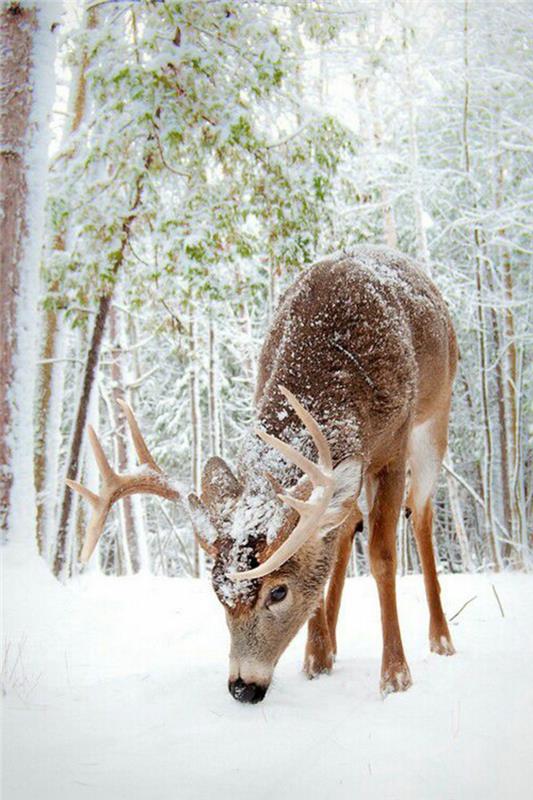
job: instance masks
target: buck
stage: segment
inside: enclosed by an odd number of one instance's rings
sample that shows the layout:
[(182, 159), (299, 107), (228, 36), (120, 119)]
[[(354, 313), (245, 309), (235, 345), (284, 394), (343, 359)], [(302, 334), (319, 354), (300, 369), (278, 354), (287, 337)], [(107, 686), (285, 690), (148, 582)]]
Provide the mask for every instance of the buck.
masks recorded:
[[(94, 550), (112, 503), (131, 493), (152, 493), (187, 506), (198, 541), (212, 561), (212, 584), (224, 608), (231, 637), (228, 689), (238, 701), (254, 703), (263, 700), (280, 656), (305, 621), (309, 624), (303, 671), (311, 678), (331, 671), (337, 650), (336, 625), (353, 536), (365, 519), (369, 527), (369, 561), (379, 594), (383, 638), (381, 692), (405, 691), (412, 682), (401, 639), (396, 602), (396, 528), (404, 501), (410, 512), (423, 571), (430, 618), (429, 635), (431, 651), (447, 656), (455, 652), (441, 604), (432, 539), (432, 495), (447, 443), (447, 429), (457, 352), (454, 330), (443, 298), (426, 274), (410, 259), (385, 248), (363, 247), (323, 260), (304, 271), (283, 296), (261, 352), (255, 401), (257, 428), (245, 436), (236, 475), (220, 457), (211, 458), (203, 470), (201, 496), (183, 494), (161, 471), (148, 450), (131, 409), (122, 402), (141, 466), (133, 475), (117, 475), (110, 466), (91, 427), (88, 432), (104, 483), (101, 496), (70, 480), (69, 485), (88, 499), (94, 508), (80, 560), (86, 562)], [(404, 499), (407, 473), (410, 487)]]

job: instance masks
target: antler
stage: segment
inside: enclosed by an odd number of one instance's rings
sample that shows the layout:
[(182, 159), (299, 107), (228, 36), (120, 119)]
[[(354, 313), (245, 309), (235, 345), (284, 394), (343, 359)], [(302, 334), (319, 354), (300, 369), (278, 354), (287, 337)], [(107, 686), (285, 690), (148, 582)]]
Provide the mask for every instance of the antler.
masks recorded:
[(261, 439), (276, 449), (289, 461), (295, 464), (309, 477), (313, 488), (309, 499), (305, 501), (289, 495), (282, 494), (277, 495), (284, 503), (298, 512), (300, 516), (298, 523), (291, 534), (267, 560), (254, 569), (231, 574), (233, 580), (249, 580), (265, 576), (277, 569), (295, 554), (317, 529), (320, 523), (321, 527), (328, 524), (327, 510), (333, 497), (335, 482), (333, 475), (333, 465), (330, 447), (324, 435), (316, 421), (291, 392), (280, 385), (280, 390), (310, 433), (317, 448), (319, 458), (317, 465), (308, 459), (290, 445), (260, 430), (255, 430)]
[(132, 410), (123, 400), (117, 400), (123, 410), (131, 433), (135, 449), (142, 469), (137, 473), (122, 476), (114, 472), (105, 455), (100, 442), (92, 426), (88, 426), (89, 439), (103, 482), (101, 495), (97, 495), (76, 481), (66, 479), (68, 486), (87, 499), (94, 509), (87, 531), (80, 558), (82, 563), (86, 563), (92, 554), (103, 531), (107, 516), (113, 504), (124, 497), (136, 493), (156, 494), (167, 499), (179, 501), (180, 495), (163, 473), (153, 458), (143, 438)]

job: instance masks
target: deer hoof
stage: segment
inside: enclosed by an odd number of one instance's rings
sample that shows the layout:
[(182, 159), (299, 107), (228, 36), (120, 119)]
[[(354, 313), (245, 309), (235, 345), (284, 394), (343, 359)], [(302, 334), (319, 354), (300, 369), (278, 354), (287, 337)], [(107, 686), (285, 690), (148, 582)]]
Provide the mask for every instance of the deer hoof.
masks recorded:
[(382, 677), (380, 687), (382, 696), (385, 697), (389, 694), (396, 692), (403, 692), (412, 686), (412, 680), (410, 671), (407, 665), (386, 672)]
[(334, 654), (330, 652), (319, 657), (312, 654), (307, 654), (304, 661), (303, 671), (310, 680), (318, 677), (322, 674), (331, 674), (333, 668), (334, 658)]
[(456, 653), (455, 649), (450, 636), (442, 635), (439, 637), (434, 636), (430, 637), (430, 648), (431, 652), (441, 655), (450, 656)]

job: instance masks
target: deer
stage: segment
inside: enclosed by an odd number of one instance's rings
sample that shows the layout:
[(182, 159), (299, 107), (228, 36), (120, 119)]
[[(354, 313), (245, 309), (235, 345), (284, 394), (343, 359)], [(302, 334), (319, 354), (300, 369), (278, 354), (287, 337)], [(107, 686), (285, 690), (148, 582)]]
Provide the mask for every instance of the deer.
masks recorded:
[(259, 356), (254, 428), (244, 435), (236, 472), (221, 457), (211, 457), (204, 466), (199, 494), (186, 493), (164, 474), (151, 455), (130, 407), (121, 400), (140, 465), (134, 473), (120, 476), (112, 469), (92, 428), (87, 430), (103, 482), (100, 495), (74, 481), (67, 483), (94, 507), (79, 561), (85, 565), (95, 549), (113, 503), (132, 493), (151, 493), (182, 504), (188, 511), (195, 537), (211, 563), (212, 586), (223, 607), (230, 636), (228, 689), (239, 702), (256, 703), (264, 699), (279, 659), (303, 624), (309, 623), (303, 670), (310, 679), (331, 671), (337, 654), (336, 626), (354, 535), (367, 524), (370, 569), (376, 583), (382, 622), (381, 693), (406, 691), (413, 684), (401, 637), (396, 598), (396, 529), (403, 507), (409, 512), (422, 568), (429, 613), (430, 651), (447, 657), (455, 652), (441, 602), (433, 542), (433, 494), (447, 445), (450, 406), (458, 356), (456, 337), (445, 300), (424, 270), (412, 259), (386, 247), (362, 245), (323, 259), (302, 271), (281, 299)]

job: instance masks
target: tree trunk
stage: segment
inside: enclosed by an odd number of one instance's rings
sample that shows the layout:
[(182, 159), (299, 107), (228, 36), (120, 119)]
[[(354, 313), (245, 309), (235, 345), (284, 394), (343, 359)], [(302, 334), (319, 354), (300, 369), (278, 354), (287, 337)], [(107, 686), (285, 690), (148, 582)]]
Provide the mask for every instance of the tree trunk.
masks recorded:
[[(247, 380), (252, 388), (255, 384), (256, 374), (256, 366), (253, 348), (253, 335), (250, 311), (245, 291), (243, 290), (244, 284), (238, 265), (235, 265), (235, 277), (238, 288), (238, 300), (235, 306), (235, 312), (240, 329), (245, 338), (245, 342), (242, 365)], [(275, 268), (273, 264), (269, 264), (269, 271), (268, 300), (268, 314), (270, 319), (273, 313), (276, 295), (276, 277), (274, 274)]]
[[(506, 360), (505, 397), (508, 410), (508, 437), (511, 534), (514, 541), (526, 545), (527, 539), (525, 517), (523, 511), (523, 486), (520, 482), (521, 460), (520, 403), (519, 386), (518, 353), (513, 305), (513, 299), (514, 293), (511, 258), (507, 248), (503, 248), (501, 262), (503, 270), (505, 311), (504, 316), (504, 340), (506, 352)], [(500, 229), (499, 234), (503, 241), (506, 236), (505, 229)]]
[[(113, 531), (108, 540), (108, 563), (120, 566), (117, 572), (114, 566), (111, 570), (111, 574), (118, 575), (127, 575), (133, 573), (126, 532), (126, 524), (124, 512), (124, 500), (115, 507), (115, 520), (118, 516), (118, 524), (113, 525)], [(110, 436), (113, 454), (110, 458), (110, 462), (113, 468), (118, 470), (118, 442), (119, 438), (117, 418), (114, 407), (115, 405), (104, 381), (98, 380), (98, 395), (102, 399), (106, 412), (105, 417)], [(85, 535), (85, 531), (78, 541), (80, 546)], [(74, 553), (80, 552), (78, 548)], [(78, 506), (83, 505), (78, 502)]]
[(211, 311), (209, 316), (208, 339), (208, 356), (209, 360), (208, 373), (209, 409), (209, 435), (210, 455), (220, 455), (219, 408), (218, 377), (217, 371), (218, 371), (215, 330), (213, 324), (212, 314)]
[(57, 355), (56, 344), (58, 329), (58, 313), (48, 309), (44, 315), (43, 345), (41, 352), (41, 364), (38, 369), (35, 423), (34, 468), (37, 509), (36, 526), (36, 533), (39, 552), (42, 556), (46, 547), (46, 518), (50, 500), (47, 496), (47, 478), (49, 471), (49, 418), (53, 392), (54, 374), (57, 370), (55, 359)]
[[(125, 473), (129, 471), (128, 452), (126, 438), (126, 427), (124, 415), (117, 401), (124, 398), (124, 380), (121, 360), (122, 352), (120, 345), (117, 315), (116, 309), (112, 307), (110, 313), (111, 366), (111, 375), (112, 385), (111, 396), (113, 401), (111, 410), (115, 433), (116, 462), (119, 473)], [(128, 551), (128, 561), (131, 566), (131, 570), (135, 573), (139, 571), (139, 559), (138, 544), (132, 505), (132, 497), (125, 497), (120, 506), (121, 519), (123, 527), (124, 538)]]
[[(42, 188), (45, 181), (48, 141), (45, 131), (49, 92), (47, 84), (53, 81), (54, 52), (49, 46), (51, 18), (58, 7), (38, 8), (34, 5), (11, 2), (0, 7), (0, 45), (2, 56), (0, 64), (0, 184), (4, 189), (0, 219), (0, 380), (0, 525), (7, 532), (8, 525), (29, 541), (35, 530), (35, 510), (32, 454), (35, 344), (35, 319), (37, 315), (37, 299), (34, 293), (37, 285), (45, 198)], [(39, 70), (32, 70), (34, 58), (39, 65)]]
[(275, 266), (272, 259), (269, 264), (268, 273), (268, 320), (271, 321), (274, 315), (276, 300), (275, 302), (276, 286)]
[(403, 43), (406, 63), (407, 83), (407, 105), (409, 124), (409, 144), (412, 193), (415, 212), (417, 245), (417, 257), (420, 263), (429, 271), (429, 252), (424, 224), (424, 217), (419, 164), (419, 153), (416, 114), (414, 102), (416, 95), (412, 72), (411, 53), (411, 44), (409, 38), (409, 33), (405, 27), (403, 33), (404, 39)]
[[(447, 485), (451, 511), (455, 529), (456, 536), (458, 541), (461, 555), (462, 569), (470, 572), (472, 569), (472, 562), (468, 538), (464, 524), (462, 509), (458, 491), (455, 480), (449, 472), (446, 472)], [(453, 458), (450, 450), (448, 450), (446, 459), (452, 470), (454, 469)]]
[[(189, 356), (190, 360), (189, 373), (189, 389), (192, 439), (191, 456), (191, 476), (194, 489), (197, 495), (201, 493), (201, 485), (202, 455), (201, 451), (202, 443), (200, 398), (200, 389), (199, 385), (196, 323), (192, 309), (189, 324)], [(194, 576), (199, 578), (200, 570), (200, 555), (197, 540), (194, 536)]]
[(10, 440), (16, 412), (11, 387), (14, 380), (18, 341), (18, 301), (22, 276), (25, 241), (28, 235), (28, 194), (26, 157), (29, 122), (32, 105), (31, 73), (33, 38), (37, 25), (36, 10), (11, 7), (3, 7), (0, 13), (0, 31), (2, 54), (0, 85), (2, 143), (0, 154), (0, 185), (11, 188), (9, 195), (4, 197), (0, 227), (0, 251), (2, 267), (0, 274), (0, 301), (1, 305), (0, 330), (0, 459), (2, 466), (0, 496), (2, 529), (6, 530), (9, 519), (13, 478), (13, 454)]
[[(139, 565), (139, 571), (150, 572), (151, 568), (151, 560), (147, 537), (145, 512), (142, 500), (139, 495), (133, 495), (131, 499), (137, 537)], [(133, 395), (132, 400), (134, 400), (137, 385), (140, 385), (141, 377), (141, 370), (139, 354), (139, 335), (135, 318), (131, 315), (128, 315), (128, 321), (126, 327), (126, 340), (132, 355), (131, 365), (132, 365), (132, 385), (130, 389), (130, 394)], [(130, 460), (135, 457), (132, 447), (130, 438)]]
[[(512, 534), (512, 519), (511, 484), (508, 455), (509, 451), (507, 425), (506, 402), (506, 389), (503, 362), (502, 344), (499, 321), (495, 308), (491, 305), (490, 312), (491, 325), (496, 357), (495, 366), (496, 390), (498, 413), (498, 435), (500, 447), (500, 470), (503, 514), (503, 521), (510, 537)], [(508, 557), (511, 553), (508, 544), (504, 548), (504, 556)], [(490, 289), (494, 290), (489, 271), (488, 275)]]

